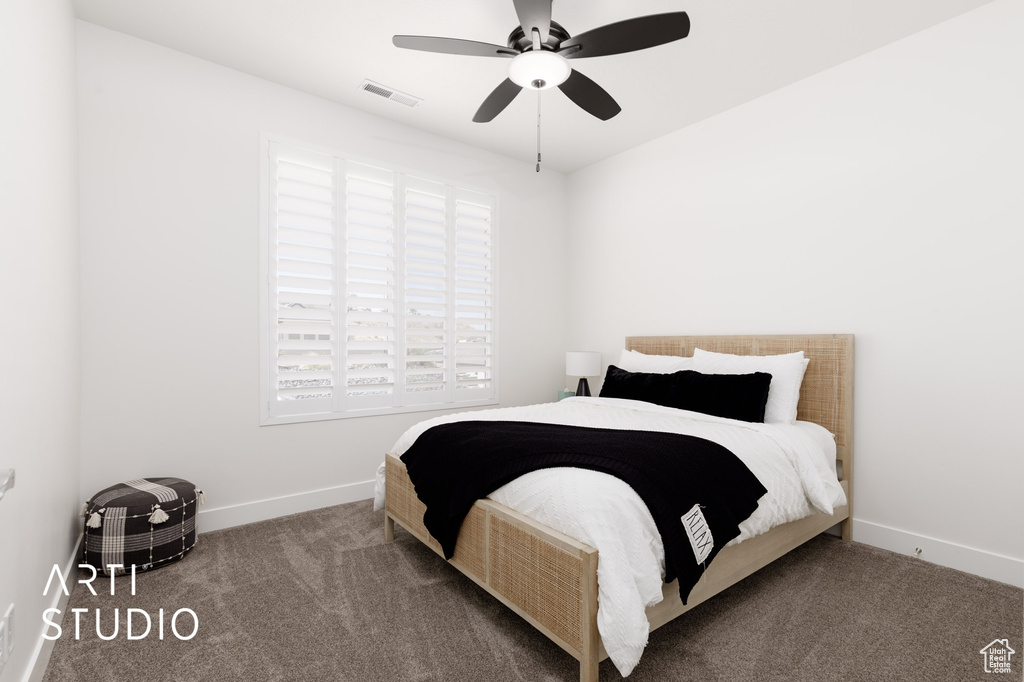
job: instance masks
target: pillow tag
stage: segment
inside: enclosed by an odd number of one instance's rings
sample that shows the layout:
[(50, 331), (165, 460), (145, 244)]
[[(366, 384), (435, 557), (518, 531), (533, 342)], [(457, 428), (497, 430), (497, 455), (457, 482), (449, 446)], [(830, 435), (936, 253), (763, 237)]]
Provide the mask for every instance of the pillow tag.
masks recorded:
[(680, 518), (683, 525), (698, 563), (703, 564), (714, 547), (714, 541), (699, 504), (695, 504), (688, 512)]

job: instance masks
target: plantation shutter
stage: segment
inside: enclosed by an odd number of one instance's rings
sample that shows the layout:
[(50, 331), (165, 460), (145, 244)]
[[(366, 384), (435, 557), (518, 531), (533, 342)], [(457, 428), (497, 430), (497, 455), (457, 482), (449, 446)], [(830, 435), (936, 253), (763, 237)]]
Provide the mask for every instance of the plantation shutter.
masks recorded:
[(403, 175), (403, 208), (404, 341), (405, 404), (412, 405), (450, 401), (446, 391), (449, 381), (448, 338), (449, 334), (448, 273), (449, 250), (447, 190), (443, 184)]
[(396, 393), (398, 344), (397, 329), (399, 284), (398, 280), (394, 173), (383, 169), (347, 162), (345, 174), (345, 347), (345, 409), (365, 409), (394, 406)]
[(268, 139), (266, 184), (263, 193), (266, 219), (263, 245), (267, 275), (262, 304), (264, 378), (260, 381), (264, 400), (263, 424), (495, 403), (496, 399), (496, 204), (493, 196)]
[(334, 171), (331, 157), (295, 148), (283, 148), (276, 144), (271, 146), (270, 203), (270, 238), (273, 246), (268, 285), (271, 296), (271, 381), (275, 398), (271, 413), (279, 415), (330, 411), (335, 383), (336, 358), (333, 350), (335, 289), (333, 280), (335, 233)]
[(493, 203), (491, 197), (457, 188), (454, 203), (454, 278), (456, 291), (455, 336), (456, 401), (486, 399), (494, 397), (495, 278)]

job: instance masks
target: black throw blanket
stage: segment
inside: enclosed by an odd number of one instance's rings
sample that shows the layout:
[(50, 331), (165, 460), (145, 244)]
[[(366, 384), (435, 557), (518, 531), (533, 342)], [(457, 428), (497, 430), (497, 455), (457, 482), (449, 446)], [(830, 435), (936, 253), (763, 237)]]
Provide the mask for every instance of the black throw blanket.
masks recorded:
[(542, 468), (573, 467), (608, 473), (628, 483), (647, 505), (661, 535), (666, 553), (666, 583), (678, 578), (684, 605), (693, 586), (720, 549), (739, 534), (739, 524), (753, 513), (766, 489), (748, 468), (727, 448), (696, 436), (660, 432), (621, 430), (511, 421), (465, 421), (435, 426), (424, 432), (402, 457), (419, 499), (425, 504), (424, 525), (441, 545), (446, 558), (451, 559), (462, 522), (475, 502), (523, 474)]

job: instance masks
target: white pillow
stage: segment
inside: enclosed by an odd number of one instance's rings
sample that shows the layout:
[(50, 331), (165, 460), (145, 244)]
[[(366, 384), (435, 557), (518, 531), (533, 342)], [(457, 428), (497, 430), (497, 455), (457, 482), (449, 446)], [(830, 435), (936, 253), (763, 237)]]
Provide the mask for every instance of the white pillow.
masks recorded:
[(781, 355), (765, 356), (743, 356), (710, 352), (695, 348), (693, 353), (696, 371), (707, 374), (745, 374), (757, 372), (765, 372), (772, 375), (765, 413), (764, 422), (793, 424), (796, 420), (797, 409), (802, 381), (809, 359), (805, 359), (803, 351)]
[(653, 355), (648, 355), (635, 351), (623, 350), (617, 367), (630, 372), (636, 372), (668, 374), (683, 370), (696, 370), (694, 358), (688, 357)]

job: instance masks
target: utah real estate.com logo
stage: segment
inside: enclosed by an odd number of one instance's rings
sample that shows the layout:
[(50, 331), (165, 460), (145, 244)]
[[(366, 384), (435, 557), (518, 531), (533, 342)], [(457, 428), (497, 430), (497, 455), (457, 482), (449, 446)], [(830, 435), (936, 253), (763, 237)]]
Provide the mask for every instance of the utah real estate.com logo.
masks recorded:
[(987, 673), (1011, 673), (1011, 656), (1016, 653), (1010, 646), (1007, 638), (994, 640), (979, 651), (984, 657), (984, 671)]

